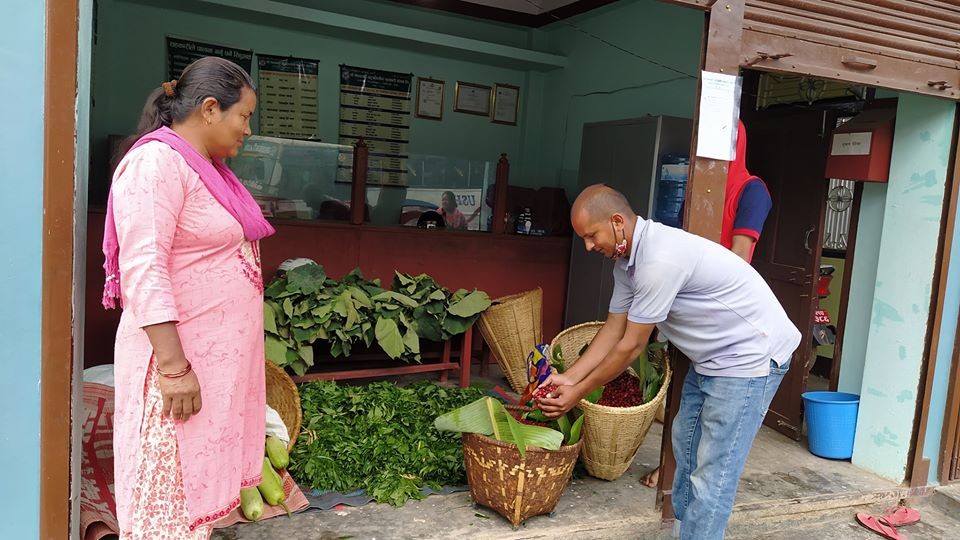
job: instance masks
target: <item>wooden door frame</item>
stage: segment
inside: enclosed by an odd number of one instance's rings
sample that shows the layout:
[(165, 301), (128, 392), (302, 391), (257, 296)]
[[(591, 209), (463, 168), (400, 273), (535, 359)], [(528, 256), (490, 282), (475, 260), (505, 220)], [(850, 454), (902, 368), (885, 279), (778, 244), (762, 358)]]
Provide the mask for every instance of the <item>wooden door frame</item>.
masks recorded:
[(71, 512), (71, 457), (74, 446), (72, 423), (74, 261), (76, 115), (78, 59), (79, 3), (75, 0), (46, 0), (43, 181), (43, 219), (41, 316), (40, 445), (40, 538), (72, 538)]
[[(697, 157), (696, 152), (700, 110), (699, 103), (702, 80), (698, 77), (690, 155), (690, 169), (683, 222), (687, 231), (718, 242), (722, 223), (722, 211), (724, 203), (728, 161)], [(745, 7), (745, 0), (731, 0), (726, 2), (714, 2), (706, 13), (702, 44), (700, 65), (703, 70), (737, 75), (740, 65), (740, 47)], [(666, 412), (661, 441), (660, 472), (657, 487), (656, 504), (661, 509), (661, 517), (664, 523), (672, 521), (674, 517), (671, 495), (673, 479), (676, 469), (671, 442), (671, 426), (678, 411), (683, 381), (689, 368), (689, 360), (673, 349), (671, 355), (673, 377), (668, 392)]]
[[(946, 285), (954, 235), (957, 222), (956, 217), (960, 196), (960, 142), (958, 142), (958, 129), (960, 129), (960, 106), (958, 106), (955, 120), (951, 172), (948, 176), (949, 201), (944, 210), (945, 218), (942, 223), (941, 244), (938, 253), (937, 295), (934, 300), (936, 309), (933, 326), (929, 340), (929, 361), (923, 372), (922, 391), (923, 397), (916, 434), (915, 452), (911, 457), (911, 486), (915, 485), (913, 478), (918, 472), (923, 472), (925, 480), (928, 475), (929, 460), (923, 458), (924, 443), (927, 427), (932, 390), (933, 378), (930, 374), (935, 373), (940, 331), (942, 327), (942, 315)], [(947, 397), (940, 446), (938, 479), (941, 484), (949, 483), (952, 451), (960, 442), (960, 322), (955, 331), (952, 362), (948, 384)]]

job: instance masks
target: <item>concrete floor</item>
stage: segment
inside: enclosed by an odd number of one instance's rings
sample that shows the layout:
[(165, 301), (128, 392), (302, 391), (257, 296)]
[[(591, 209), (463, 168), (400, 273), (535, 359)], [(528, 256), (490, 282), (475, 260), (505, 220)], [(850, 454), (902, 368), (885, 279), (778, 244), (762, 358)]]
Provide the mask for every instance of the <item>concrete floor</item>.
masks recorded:
[[(473, 507), (468, 493), (429, 496), (424, 501), (412, 501), (399, 508), (377, 504), (327, 511), (308, 510), (290, 518), (280, 517), (253, 524), (242, 524), (214, 532), (214, 540), (316, 539), (320, 540), (351, 539), (495, 539), (500, 540), (554, 538), (575, 535), (578, 540), (657, 539), (670, 537), (662, 528), (659, 510), (655, 509), (655, 490), (642, 486), (638, 480), (658, 463), (662, 425), (654, 423), (630, 469), (619, 480), (608, 482), (580, 474), (568, 485), (553, 516), (532, 517), (517, 530), (492, 510)], [(844, 462), (821, 459), (809, 453), (805, 446), (764, 427), (754, 444), (740, 483), (727, 537), (783, 539), (806, 538), (880, 538), (857, 525), (853, 518), (856, 511), (880, 512), (908, 494), (907, 490)], [(960, 538), (960, 523), (948, 516), (960, 516), (960, 512), (924, 502), (924, 522), (902, 529), (907, 538)], [(495, 375), (490, 381), (508, 389), (506, 382)]]

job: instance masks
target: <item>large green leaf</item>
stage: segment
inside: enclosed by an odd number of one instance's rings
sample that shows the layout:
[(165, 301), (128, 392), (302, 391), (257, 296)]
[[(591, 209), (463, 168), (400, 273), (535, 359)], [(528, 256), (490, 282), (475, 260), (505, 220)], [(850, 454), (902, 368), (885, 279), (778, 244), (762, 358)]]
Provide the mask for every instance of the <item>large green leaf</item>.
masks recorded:
[(308, 366), (313, 366), (314, 364), (313, 347), (310, 345), (301, 345), (298, 350), (299, 355), (303, 362)]
[(433, 422), (437, 430), (444, 431), (469, 432), (492, 436), (500, 441), (517, 444), (519, 452), (523, 455), (527, 447), (536, 447), (552, 450), (560, 449), (563, 439), (563, 434), (550, 428), (521, 424), (509, 414), (500, 402), (489, 397), (483, 397), (467, 405), (440, 416)]
[(393, 319), (379, 318), (375, 328), (375, 335), (378, 343), (383, 350), (387, 353), (390, 358), (396, 359), (400, 357), (404, 350), (404, 343), (396, 323)]
[(447, 331), (451, 335), (458, 335), (464, 333), (472, 322), (467, 319), (450, 314), (448, 314), (443, 321), (443, 329)]
[(457, 316), (467, 318), (486, 310), (491, 305), (491, 301), (488, 295), (484, 292), (475, 290), (457, 302), (451, 305), (448, 310), (449, 313)]
[(571, 427), (570, 435), (567, 439), (566, 445), (574, 445), (580, 440), (583, 423), (584, 423), (585, 415), (580, 415), (574, 422)]
[(372, 302), (369, 296), (360, 288), (355, 286), (352, 286), (347, 289), (349, 293), (357, 302), (363, 306), (368, 308), (372, 308), (373, 306)]
[(287, 364), (286, 357), (286, 353), (288, 349), (287, 343), (272, 335), (265, 335), (265, 357), (269, 360), (280, 366), (284, 366)]
[(443, 335), (440, 321), (430, 315), (426, 315), (417, 319), (417, 331), (420, 336), (425, 339), (436, 342), (443, 341)]
[(326, 277), (325, 271), (320, 265), (312, 264), (304, 264), (293, 269), (287, 272), (288, 290), (293, 289), (301, 291), (304, 295), (310, 295), (314, 294), (323, 288)]
[(419, 338), (416, 332), (412, 330), (408, 330), (404, 335), (403, 340), (406, 349), (415, 354), (420, 354), (420, 349)]
[(408, 296), (392, 291), (385, 291), (371, 298), (375, 301), (393, 300), (407, 306), (408, 307), (415, 308), (419, 306), (419, 304)]
[(265, 301), (263, 309), (264, 315), (264, 331), (273, 334), (277, 334), (276, 317), (274, 308), (271, 302)]
[(583, 398), (587, 401), (594, 404), (598, 402), (602, 396), (603, 391), (604, 387), (600, 386), (588, 394)]

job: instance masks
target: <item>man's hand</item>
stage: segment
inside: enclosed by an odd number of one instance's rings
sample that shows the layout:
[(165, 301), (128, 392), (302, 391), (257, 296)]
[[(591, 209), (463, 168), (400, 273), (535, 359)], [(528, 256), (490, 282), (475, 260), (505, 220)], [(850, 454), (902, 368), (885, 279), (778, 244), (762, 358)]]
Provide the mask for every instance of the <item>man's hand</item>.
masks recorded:
[[(580, 400), (583, 396), (580, 392), (579, 387), (574, 385), (560, 385), (545, 398), (539, 400), (539, 407), (548, 418), (556, 418), (564, 414), (573, 408)], [(544, 383), (549, 382), (549, 379)]]
[(551, 373), (545, 381), (537, 387), (540, 388), (551, 385), (558, 386), (571, 386), (580, 381), (572, 379), (569, 375), (560, 373)]

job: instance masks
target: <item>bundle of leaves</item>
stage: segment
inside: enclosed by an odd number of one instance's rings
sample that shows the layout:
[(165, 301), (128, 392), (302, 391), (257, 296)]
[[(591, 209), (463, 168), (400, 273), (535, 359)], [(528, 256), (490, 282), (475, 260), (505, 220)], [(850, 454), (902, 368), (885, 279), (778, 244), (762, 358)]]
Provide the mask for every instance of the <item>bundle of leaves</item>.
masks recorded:
[(317, 340), (327, 341), (332, 357), (350, 356), (352, 348), (361, 344), (369, 348), (375, 342), (391, 359), (420, 362), (420, 338), (435, 341), (443, 341), (466, 331), (491, 303), (485, 292), (460, 290), (452, 294), (427, 275), (413, 277), (397, 272), (394, 281), (394, 290), (385, 290), (378, 279), (370, 281), (365, 279), (359, 269), (355, 269), (338, 282), (328, 277), (320, 265), (306, 264), (295, 268), (273, 280), (265, 290), (264, 317), (266, 357), (278, 365), (288, 367), (301, 376), (314, 364), (313, 345)]
[(364, 386), (344, 386), (328, 381), (317, 381), (300, 386), (301, 403), (304, 411), (303, 430), (291, 454), (290, 472), (298, 483), (315, 489), (347, 492), (363, 488), (378, 502), (399, 506), (409, 499), (422, 499), (421, 488), (426, 485), (438, 491), (444, 485), (462, 485), (465, 481), (462, 446), (459, 435), (434, 429), (434, 419), (441, 414), (477, 400), (483, 393), (477, 388), (449, 389), (424, 381), (402, 388), (390, 382), (379, 382)]

